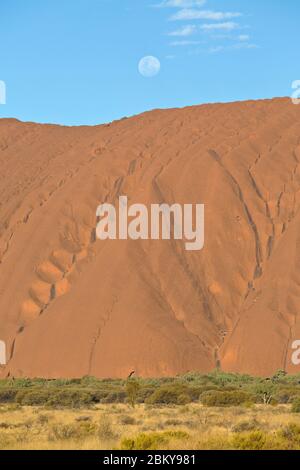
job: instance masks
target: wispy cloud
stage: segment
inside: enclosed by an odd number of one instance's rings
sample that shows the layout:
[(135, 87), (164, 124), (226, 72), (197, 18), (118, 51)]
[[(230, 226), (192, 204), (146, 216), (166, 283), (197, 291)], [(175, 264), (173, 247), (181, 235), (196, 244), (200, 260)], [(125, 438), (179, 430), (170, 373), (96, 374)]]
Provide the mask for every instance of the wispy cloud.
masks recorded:
[(165, 0), (160, 3), (153, 5), (154, 7), (163, 8), (185, 8), (202, 7), (206, 2), (206, 0)]
[(208, 52), (212, 54), (215, 53), (221, 52), (225, 50), (225, 47), (223, 46), (214, 46), (210, 48), (209, 48)]
[[(206, 0), (154, 0), (152, 6), (157, 8), (174, 9), (166, 18), (169, 22), (186, 22), (180, 27), (175, 27), (165, 34), (173, 39), (168, 45), (173, 47), (180, 46), (187, 46), (187, 54), (200, 53), (219, 53), (225, 51), (229, 51), (247, 49), (253, 49), (259, 47), (252, 40), (247, 30), (250, 26), (244, 24), (244, 14), (240, 11), (227, 11), (225, 8), (221, 10), (214, 10), (203, 6), (210, 3)], [(201, 44), (204, 47), (193, 47)]]
[(239, 24), (234, 22), (225, 22), (221, 23), (214, 23), (204, 24), (200, 26), (200, 29), (206, 31), (213, 31), (218, 30), (227, 31), (231, 31), (235, 29), (239, 28)]
[(208, 49), (208, 53), (213, 54), (223, 52), (236, 50), (251, 49), (255, 49), (259, 48), (259, 46), (255, 44), (243, 42), (239, 42), (241, 43), (232, 44), (227, 46), (222, 45), (216, 46), (214, 46)]
[(169, 18), (171, 21), (192, 20), (209, 20), (218, 21), (240, 17), (243, 15), (238, 12), (218, 12), (210, 10), (183, 9), (174, 14)]
[(251, 36), (247, 35), (243, 34), (244, 35), (239, 35), (237, 39), (240, 41), (249, 41), (250, 37)]
[(201, 44), (201, 41), (184, 40), (180, 40), (178, 41), (174, 41), (169, 43), (169, 45), (174, 47), (178, 46), (182, 46), (197, 45)]
[(232, 49), (238, 49), (236, 50), (243, 49), (257, 49), (260, 47), (256, 44), (250, 43), (238, 43), (231, 46)]
[(188, 26), (183, 26), (183, 27), (177, 30), (167, 33), (168, 36), (172, 36), (185, 37), (189, 36), (197, 32), (197, 27), (194, 25), (186, 25)]

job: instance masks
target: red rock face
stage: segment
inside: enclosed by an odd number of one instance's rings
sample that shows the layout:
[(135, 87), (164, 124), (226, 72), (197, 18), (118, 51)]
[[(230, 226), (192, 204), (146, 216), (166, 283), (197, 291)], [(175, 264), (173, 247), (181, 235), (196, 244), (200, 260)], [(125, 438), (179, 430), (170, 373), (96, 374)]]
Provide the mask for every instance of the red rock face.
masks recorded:
[[(14, 376), (73, 377), (87, 374), (102, 377), (126, 377), (131, 370), (142, 376), (173, 375), (193, 370), (208, 371), (218, 366), (225, 370), (262, 375), (270, 374), (280, 368), (293, 372), (300, 371), (291, 364), (292, 342), (300, 337), (300, 108), (287, 99), (265, 101), (209, 105), (176, 110), (155, 111), (104, 126), (71, 128), (0, 120), (0, 339), (7, 343), (8, 362), (1, 374)], [(95, 240), (96, 208), (102, 202), (117, 203), (119, 195), (127, 195), (130, 203), (205, 203), (205, 245), (202, 251), (186, 251), (181, 241)]]

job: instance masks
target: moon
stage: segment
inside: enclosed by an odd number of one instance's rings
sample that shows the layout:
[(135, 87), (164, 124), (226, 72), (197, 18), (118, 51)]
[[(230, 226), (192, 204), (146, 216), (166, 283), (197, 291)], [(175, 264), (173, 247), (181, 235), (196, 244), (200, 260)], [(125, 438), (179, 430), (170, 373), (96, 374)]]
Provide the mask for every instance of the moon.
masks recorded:
[(156, 76), (160, 71), (161, 66), (160, 62), (157, 57), (151, 56), (145, 56), (140, 60), (138, 65), (138, 69), (141, 75), (148, 78)]

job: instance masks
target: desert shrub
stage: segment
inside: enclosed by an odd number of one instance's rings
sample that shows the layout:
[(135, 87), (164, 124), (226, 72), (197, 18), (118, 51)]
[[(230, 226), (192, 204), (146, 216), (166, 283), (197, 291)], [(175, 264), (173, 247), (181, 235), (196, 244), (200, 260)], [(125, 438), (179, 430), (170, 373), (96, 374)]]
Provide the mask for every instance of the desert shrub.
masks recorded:
[(16, 389), (1, 389), (0, 387), (0, 402), (3, 403), (12, 403), (15, 401), (18, 390)]
[(172, 418), (168, 419), (164, 422), (165, 426), (178, 426), (183, 424), (183, 421), (178, 419)]
[(184, 405), (190, 403), (191, 399), (189, 395), (185, 393), (184, 393), (180, 395), (179, 396), (177, 399), (177, 404), (182, 405)]
[(138, 392), (137, 401), (137, 403), (143, 403), (154, 393), (155, 389), (155, 387), (149, 386), (141, 386)]
[(201, 395), (200, 400), (203, 405), (208, 406), (233, 406), (240, 405), (246, 402), (250, 402), (252, 397), (249, 393), (239, 390), (234, 391), (211, 391), (205, 392)]
[(185, 439), (189, 437), (188, 433), (181, 431), (167, 431), (163, 432), (142, 433), (133, 438), (126, 438), (122, 439), (121, 444), (121, 450), (156, 450), (165, 445), (172, 439)]
[(189, 438), (189, 434), (187, 432), (179, 430), (173, 430), (169, 431), (165, 431), (164, 434), (167, 438), (181, 439), (185, 439)]
[(22, 405), (31, 406), (37, 406), (64, 407), (77, 408), (82, 406), (86, 406), (94, 402), (94, 395), (85, 391), (73, 389), (67, 389), (53, 390), (47, 388), (43, 389), (24, 389), (19, 391), (16, 395), (16, 401)]
[(93, 386), (98, 387), (100, 383), (100, 380), (95, 377), (91, 376), (83, 376), (80, 380), (80, 384), (85, 387), (88, 386)]
[(243, 407), (247, 409), (250, 409), (255, 407), (255, 405), (254, 401), (250, 401), (252, 400), (248, 401), (247, 401), (243, 403)]
[(86, 423), (72, 424), (57, 424), (53, 425), (48, 435), (48, 441), (62, 440), (79, 439), (83, 439), (95, 434), (96, 434), (97, 430), (97, 426), (92, 423)]
[[(47, 381), (47, 385), (54, 388), (68, 387), (76, 382), (76, 379), (66, 379), (62, 378), (60, 379), (56, 379)], [(80, 384), (80, 381), (79, 382)]]
[(126, 392), (128, 400), (128, 401), (132, 407), (135, 407), (135, 405), (137, 401), (138, 394), (140, 387), (140, 385), (138, 381), (134, 379), (128, 379), (126, 383)]
[(110, 440), (116, 437), (116, 434), (113, 429), (111, 422), (108, 417), (108, 416), (103, 415), (105, 416), (102, 416), (99, 422), (98, 429), (98, 437), (102, 440)]
[(50, 394), (50, 396), (46, 402), (47, 406), (56, 407), (65, 407), (78, 408), (90, 405), (93, 401), (93, 395), (85, 391), (68, 389), (60, 390)]
[(11, 425), (5, 422), (1, 423), (0, 424), (0, 428), (3, 429), (8, 429), (12, 426)]
[(251, 387), (251, 391), (255, 397), (255, 401), (259, 403), (267, 404), (271, 404), (272, 399), (275, 398), (276, 390), (277, 392), (276, 385), (270, 381), (264, 381), (259, 383), (258, 383)]
[(259, 429), (261, 426), (259, 422), (255, 419), (254, 419), (250, 421), (243, 421), (233, 426), (232, 431), (232, 432), (237, 433), (239, 433), (249, 431), (259, 430)]
[(52, 427), (48, 435), (48, 439), (49, 441), (62, 440), (74, 439), (78, 437), (76, 425), (75, 427), (73, 424), (57, 424), (53, 426)]
[(121, 415), (119, 419), (120, 423), (124, 425), (132, 425), (136, 424), (136, 421), (134, 417), (127, 415)]
[[(191, 372), (179, 377), (165, 378), (133, 379), (126, 381), (119, 379), (99, 379), (87, 376), (79, 379), (54, 379), (48, 380), (39, 378), (33, 379), (24, 378), (16, 379), (11, 378), (5, 379), (0, 379), (0, 403), (35, 405), (43, 405), (57, 407), (74, 407), (87, 406), (94, 403), (124, 403), (130, 401), (126, 383), (131, 382), (139, 384), (139, 389), (135, 391), (134, 403), (166, 404), (175, 405), (198, 401), (199, 396), (207, 392), (230, 392), (239, 391), (246, 392), (252, 395), (251, 401), (258, 403), (273, 404), (275, 400), (281, 403), (292, 403), (296, 398), (300, 398), (300, 374), (294, 376), (286, 375), (284, 371), (279, 371), (268, 380), (244, 375), (226, 373), (219, 370), (206, 374)], [(135, 384), (128, 387), (135, 387)]]
[(39, 414), (36, 420), (38, 424), (39, 424), (43, 425), (48, 423), (49, 421), (49, 415), (43, 414)]
[(134, 438), (123, 438), (121, 442), (121, 450), (157, 450), (158, 446), (164, 444), (168, 442), (167, 438), (160, 433), (142, 433)]
[(90, 421), (81, 421), (80, 420), (79, 425), (77, 423), (77, 431), (79, 438), (84, 438), (92, 435), (96, 435), (98, 428), (96, 424)]
[[(99, 402), (108, 404), (109, 403), (124, 403), (126, 399), (127, 396), (126, 391), (122, 390), (117, 390), (119, 391), (113, 391), (108, 393), (106, 396), (99, 400)], [(95, 401), (98, 401), (97, 398), (97, 394), (94, 394)]]
[(285, 404), (289, 403), (293, 403), (294, 400), (298, 398), (300, 399), (300, 390), (299, 388), (295, 386), (291, 387), (287, 387), (278, 387), (275, 394), (274, 393), (274, 398), (280, 403)]
[(0, 407), (0, 413), (8, 413), (18, 411), (23, 411), (23, 409), (21, 405), (14, 403), (4, 406)]
[(253, 377), (243, 374), (227, 373), (216, 369), (216, 370), (208, 374), (207, 373), (207, 378), (214, 384), (222, 387), (230, 385), (234, 385), (234, 386), (252, 383), (254, 379)]
[(74, 419), (78, 422), (86, 422), (91, 421), (91, 417), (89, 416), (79, 416)]
[(50, 398), (52, 393), (48, 390), (43, 390), (39, 389), (35, 390), (28, 389), (28, 390), (24, 389), (26, 390), (19, 390), (16, 396), (16, 401), (22, 405), (27, 406), (41, 405), (45, 405)]
[(250, 432), (244, 433), (239, 433), (233, 436), (232, 441), (232, 445), (234, 449), (241, 450), (262, 450), (266, 443), (266, 434), (261, 431), (258, 430)]
[[(169, 385), (164, 385), (154, 391), (152, 395), (147, 398), (146, 403), (151, 404), (183, 404), (188, 403), (192, 401), (189, 391), (190, 391), (189, 387), (183, 384), (173, 384)], [(181, 402), (184, 396), (184, 403)]]
[(283, 439), (287, 440), (291, 448), (293, 448), (296, 446), (300, 446), (300, 426), (294, 423), (289, 423), (289, 424), (283, 427), (278, 433), (279, 437), (283, 438)]
[(272, 382), (275, 382), (284, 383), (285, 380), (284, 380), (287, 374), (286, 371), (282, 370), (278, 370), (272, 377)]
[(30, 387), (34, 384), (33, 383), (37, 384), (38, 383), (38, 379), (35, 379), (34, 383), (31, 379), (25, 378), (15, 378), (17, 379), (12, 378), (8, 378), (8, 379), (1, 380), (1, 387), (2, 385), (6, 388), (7, 386), (11, 386), (12, 388), (19, 389), (23, 388)]
[(293, 413), (300, 413), (300, 398), (297, 398), (293, 401), (291, 411)]

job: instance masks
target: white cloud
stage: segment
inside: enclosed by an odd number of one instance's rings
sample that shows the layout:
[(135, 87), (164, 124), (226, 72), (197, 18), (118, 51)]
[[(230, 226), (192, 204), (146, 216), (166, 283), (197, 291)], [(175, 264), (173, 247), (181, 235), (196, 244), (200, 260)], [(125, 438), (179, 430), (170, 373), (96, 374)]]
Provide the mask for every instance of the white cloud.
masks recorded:
[(234, 45), (230, 48), (237, 50), (244, 49), (255, 49), (259, 48), (259, 46), (255, 44), (249, 43), (239, 43)]
[(174, 41), (168, 44), (171, 46), (180, 46), (197, 45), (202, 43), (199, 41), (183, 40), (179, 40), (181, 41)]
[(165, 34), (175, 40), (169, 42), (168, 46), (187, 46), (189, 53), (200, 50), (192, 45), (207, 44), (207, 48), (201, 48), (203, 53), (216, 53), (244, 49), (252, 49), (260, 47), (250, 42), (252, 37), (245, 30), (250, 26), (244, 26), (239, 19), (244, 16), (242, 12), (236, 11), (218, 11), (203, 7), (207, 3), (207, 0), (154, 0), (153, 7), (160, 8), (174, 8), (175, 10), (168, 18), (169, 21), (178, 21), (187, 22), (181, 27), (175, 28)]
[(255, 49), (259, 47), (255, 44), (254, 44), (242, 42), (240, 43), (228, 46), (220, 46), (210, 47), (212, 48), (208, 49), (208, 52), (212, 54), (222, 52), (238, 50), (247, 49)]
[(238, 40), (243, 42), (244, 41), (248, 41), (250, 38), (250, 36), (248, 35), (239, 35), (238, 38)]
[(197, 30), (196, 26), (194, 25), (187, 25), (175, 31), (173, 31), (167, 34), (170, 36), (186, 37), (191, 35), (195, 33)]
[(210, 53), (216, 53), (221, 52), (225, 50), (225, 47), (223, 46), (213, 46), (215, 47), (211, 47), (208, 51)]
[(186, 20), (193, 20), (197, 19), (210, 20), (220, 21), (221, 20), (236, 18), (242, 16), (242, 14), (238, 12), (217, 12), (209, 10), (184, 9), (183, 9), (169, 17), (171, 21)]
[(222, 23), (216, 23), (204, 24), (199, 28), (205, 31), (209, 31), (222, 30), (231, 31), (238, 28), (240, 26), (236, 23), (232, 22), (226, 22)]
[(165, 0), (161, 2), (161, 3), (153, 5), (153, 6), (161, 8), (168, 7), (183, 8), (202, 7), (206, 2), (206, 0)]

